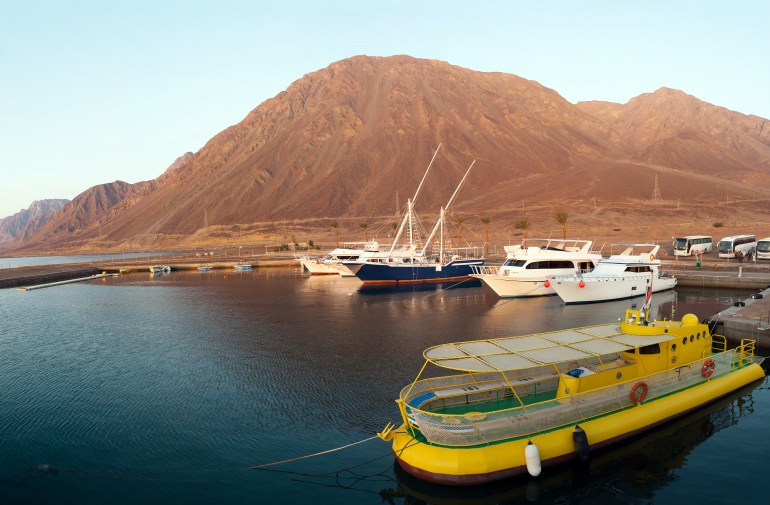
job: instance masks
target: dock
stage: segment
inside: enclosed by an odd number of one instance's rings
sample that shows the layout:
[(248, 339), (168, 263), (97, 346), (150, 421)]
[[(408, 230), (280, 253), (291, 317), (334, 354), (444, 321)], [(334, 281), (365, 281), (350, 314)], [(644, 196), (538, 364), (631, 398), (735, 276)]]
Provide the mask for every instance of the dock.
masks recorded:
[(723, 310), (710, 318), (711, 323), (715, 328), (714, 332), (725, 336), (731, 341), (739, 341), (743, 339), (751, 339), (756, 341), (758, 347), (764, 350), (770, 350), (770, 287), (757, 293), (745, 300)]
[(103, 272), (94, 266), (79, 264), (73, 265), (50, 265), (32, 266), (4, 269), (0, 269), (0, 288), (16, 288), (43, 284), (47, 284), (79, 278), (86, 278)]
[(45, 288), (67, 284), (85, 281), (100, 279), (113, 276), (118, 276), (121, 274), (103, 272), (99, 274), (95, 274), (85, 277), (81, 277), (53, 282), (52, 282), (17, 288), (18, 291), (27, 291)]
[[(46, 287), (101, 278), (103, 272), (107, 276), (144, 272), (148, 272), (149, 266), (160, 264), (156, 258), (151, 262), (125, 262), (62, 264), (42, 265), (0, 269), (0, 289), (15, 288), (25, 291), (39, 287)], [(298, 267), (299, 263), (295, 259), (283, 258), (273, 258), (243, 261), (237, 258), (212, 262), (190, 261), (165, 262), (161, 263), (170, 267), (172, 271), (193, 271), (202, 265), (207, 265), (215, 269), (234, 269), (235, 264), (241, 262), (251, 264), (254, 269)]]

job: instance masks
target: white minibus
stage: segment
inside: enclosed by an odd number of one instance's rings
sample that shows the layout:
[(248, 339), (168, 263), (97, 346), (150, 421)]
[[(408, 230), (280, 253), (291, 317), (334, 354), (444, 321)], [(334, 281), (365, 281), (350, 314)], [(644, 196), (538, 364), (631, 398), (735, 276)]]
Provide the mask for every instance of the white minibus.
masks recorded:
[(684, 256), (699, 255), (711, 252), (712, 250), (712, 236), (686, 236), (674, 238), (673, 245), (675, 256)]
[(719, 258), (731, 258), (735, 257), (740, 253), (744, 257), (754, 253), (756, 246), (756, 240), (754, 235), (736, 235), (722, 238), (717, 247)]

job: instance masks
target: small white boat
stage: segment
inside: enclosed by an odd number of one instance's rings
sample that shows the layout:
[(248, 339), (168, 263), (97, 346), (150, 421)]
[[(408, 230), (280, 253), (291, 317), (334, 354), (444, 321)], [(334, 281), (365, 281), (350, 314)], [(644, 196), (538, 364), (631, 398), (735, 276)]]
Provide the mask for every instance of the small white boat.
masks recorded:
[(234, 265), (234, 269), (237, 271), (242, 271), (249, 270), (253, 269), (251, 264), (242, 263), (238, 263)]
[(171, 267), (167, 265), (164, 265), (162, 268), (162, 273), (170, 273), (171, 271)]
[(660, 268), (661, 263), (656, 256), (660, 246), (653, 244), (631, 244), (621, 254), (613, 255), (608, 258), (599, 260), (595, 269), (585, 274), (575, 274), (549, 277), (545, 284), (550, 285), (567, 304), (591, 303), (632, 298), (657, 292), (674, 288), (677, 282), (675, 277), (662, 276)]
[(207, 272), (212, 270), (213, 268), (212, 266), (208, 265), (202, 265), (197, 267), (197, 270), (203, 272)]
[(161, 274), (162, 272), (163, 271), (161, 266), (151, 266), (150, 265), (149, 270), (152, 274)]
[(549, 276), (565, 275), (591, 272), (602, 257), (599, 253), (591, 252), (592, 241), (579, 240), (528, 239), (519, 244), (504, 247), (507, 254), (506, 259), (502, 266), (472, 266), (473, 273), (470, 277), (478, 278), (488, 286), (499, 296), (504, 298), (550, 296), (557, 295), (552, 286), (545, 287), (544, 283)]

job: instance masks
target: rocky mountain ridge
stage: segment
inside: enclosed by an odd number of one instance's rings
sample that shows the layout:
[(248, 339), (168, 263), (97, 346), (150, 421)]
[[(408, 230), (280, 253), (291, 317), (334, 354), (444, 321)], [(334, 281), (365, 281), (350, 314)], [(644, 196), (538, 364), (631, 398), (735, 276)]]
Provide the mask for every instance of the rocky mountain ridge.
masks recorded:
[(155, 180), (133, 185), (118, 182), (86, 190), (20, 246), (34, 247), (47, 242), (75, 248), (90, 243), (153, 246), (262, 235), (286, 227), (327, 227), (332, 219), (352, 230), (367, 222), (383, 224), (392, 219), (396, 201), (403, 204), (414, 191), (438, 143), (443, 144), (419, 202), (419, 211), (436, 214), (472, 160), (477, 162), (453, 210), (462, 215), (488, 214), (499, 223), (554, 208), (570, 209), (575, 219), (614, 221), (616, 215), (645, 213), (643, 202), (649, 202), (656, 174), (702, 212), (710, 203), (725, 197), (770, 199), (770, 125), (766, 119), (741, 114), (702, 101), (683, 92), (665, 88), (636, 97), (625, 104), (602, 102), (570, 103), (553, 90), (512, 74), (473, 71), (438, 61), (401, 56), (385, 57), (355, 56), (303, 76), (278, 95), (257, 106), (241, 122), (215, 135), (199, 152), (186, 154)]

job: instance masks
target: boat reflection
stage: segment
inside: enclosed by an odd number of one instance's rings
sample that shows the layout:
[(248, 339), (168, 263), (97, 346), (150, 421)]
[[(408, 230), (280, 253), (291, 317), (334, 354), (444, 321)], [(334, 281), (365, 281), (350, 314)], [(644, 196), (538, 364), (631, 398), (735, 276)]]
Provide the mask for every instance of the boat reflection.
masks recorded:
[(479, 279), (471, 278), (459, 281), (438, 282), (428, 283), (414, 283), (378, 285), (361, 284), (358, 289), (359, 293), (367, 295), (427, 292), (435, 292), (448, 290), (472, 288), (481, 288), (482, 284)]
[(379, 493), (385, 503), (449, 505), (471, 504), (476, 505), (494, 504), (522, 501), (544, 503), (565, 503), (589, 501), (593, 503), (634, 503), (651, 501), (651, 492), (662, 488), (678, 478), (676, 470), (685, 466), (686, 458), (703, 442), (720, 431), (738, 423), (740, 419), (754, 411), (753, 391), (758, 385), (768, 383), (766, 378), (732, 394), (697, 412), (633, 440), (624, 446), (591, 454), (587, 462), (579, 464), (567, 464), (551, 471), (536, 479), (527, 476), (481, 486), (455, 487), (432, 484), (415, 478), (395, 465), (396, 487), (382, 489)]

